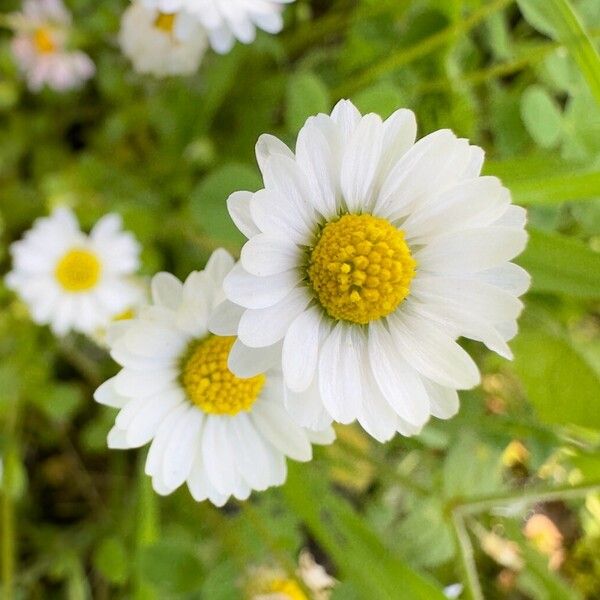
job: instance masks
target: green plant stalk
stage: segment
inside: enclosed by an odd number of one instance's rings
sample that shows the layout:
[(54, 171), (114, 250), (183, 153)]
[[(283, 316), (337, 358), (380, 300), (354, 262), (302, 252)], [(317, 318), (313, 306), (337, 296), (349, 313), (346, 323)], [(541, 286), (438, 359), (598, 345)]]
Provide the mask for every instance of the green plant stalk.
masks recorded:
[(483, 593), (477, 571), (473, 548), (466, 525), (462, 517), (453, 510), (451, 517), (453, 528), (455, 538), (458, 546), (466, 593), (469, 600), (484, 600)]
[(2, 571), (2, 581), (3, 599), (12, 600), (14, 595), (16, 564), (16, 525), (14, 501), (16, 492), (16, 483), (14, 479), (14, 473), (17, 451), (17, 441), (18, 399), (10, 404), (5, 423), (5, 432), (7, 443), (7, 447), (4, 458), (4, 466), (1, 484), (1, 534), (2, 538), (1, 549)]
[(496, 0), (483, 6), (468, 17), (408, 48), (402, 48), (377, 64), (352, 77), (350, 82), (338, 87), (333, 93), (333, 97), (345, 97), (367, 86), (375, 80), (384, 75), (427, 55), (452, 40), (457, 36), (465, 34), (492, 14), (508, 6), (514, 0)]
[[(159, 536), (159, 509), (155, 493), (152, 489), (150, 478), (146, 475), (144, 470), (146, 457), (146, 452), (140, 452), (138, 457), (137, 480), (137, 519), (135, 537), (135, 552), (138, 557), (143, 549), (155, 543)], [(153, 597), (153, 590), (147, 586), (137, 567), (140, 561), (136, 559), (136, 570), (134, 578), (134, 598), (148, 599)]]

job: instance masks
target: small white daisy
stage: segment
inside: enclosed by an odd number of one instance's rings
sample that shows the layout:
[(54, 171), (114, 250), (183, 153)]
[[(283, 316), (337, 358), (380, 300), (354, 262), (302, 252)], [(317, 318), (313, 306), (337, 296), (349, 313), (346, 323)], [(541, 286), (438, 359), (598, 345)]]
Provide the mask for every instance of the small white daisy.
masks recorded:
[(95, 392), (97, 402), (120, 409), (115, 426), (109, 434), (108, 443), (111, 448), (137, 448), (152, 441), (146, 464), (146, 473), (152, 477), (153, 487), (159, 494), (169, 494), (186, 482), (193, 497), (199, 501), (207, 499), (220, 507), (232, 496), (245, 500), (251, 492), (282, 484), (286, 477), (286, 456), (299, 461), (309, 461), (312, 454), (311, 442), (330, 443), (334, 436), (331, 427), (319, 432), (307, 431), (294, 424), (283, 407), (283, 385), (281, 373), (274, 369), (264, 372), (260, 360), (251, 360), (252, 376), (235, 377), (227, 367), (228, 355), (236, 352), (235, 337), (212, 336), (206, 327), (213, 309), (224, 300), (222, 281), (234, 263), (227, 251), (219, 250), (213, 254), (204, 272), (193, 272), (183, 284), (173, 276), (162, 272), (152, 280), (152, 304), (141, 311), (137, 318), (113, 325), (109, 340), (112, 358), (124, 368)]
[[(333, 420), (347, 424), (356, 420), (375, 438), (386, 441), (396, 432), (416, 434), (432, 415), (447, 419), (458, 411), (457, 389), (471, 388), (479, 382), (478, 367), (456, 341), (460, 336), (478, 340), (505, 357), (512, 356), (506, 342), (516, 334), (522, 303), (517, 299), (530, 285), (527, 273), (509, 261), (526, 247), (525, 210), (511, 205), (511, 196), (496, 177), (480, 177), (484, 151), (444, 129), (415, 142), (416, 124), (413, 112), (401, 109), (384, 122), (376, 114), (361, 115), (351, 102), (341, 101), (329, 115), (312, 116), (299, 133), (295, 154), (277, 138), (263, 135), (257, 144), (257, 157), (266, 188), (256, 193), (237, 192), (228, 199), (230, 214), (248, 240), (239, 263), (223, 282), (230, 304), (225, 304), (210, 323), (215, 332), (235, 328), (244, 347), (272, 349), (283, 342), (282, 361), (288, 409), (300, 425), (322, 423), (322, 409)], [(241, 351), (229, 364), (235, 373), (240, 367)]]
[(226, 53), (232, 48), (236, 39), (243, 43), (248, 44), (254, 42), (257, 28), (273, 34), (280, 32), (283, 26), (282, 10), (285, 4), (290, 4), (296, 0), (141, 0), (147, 7), (166, 12), (188, 11), (207, 31), (212, 48), (219, 53)]
[(29, 88), (33, 91), (40, 91), (45, 84), (57, 91), (64, 91), (76, 88), (95, 74), (95, 66), (85, 52), (67, 49), (71, 22), (71, 16), (60, 0), (25, 0), (22, 13), (11, 15), (11, 22), (16, 32), (11, 44), (12, 50), (20, 69), (25, 75)]
[(13, 243), (10, 249), (13, 261), (13, 268), (6, 278), (7, 286), (13, 290), (28, 304), (33, 320), (39, 324), (49, 324), (56, 335), (62, 336), (73, 330), (92, 335), (98, 330), (107, 326), (114, 317), (134, 306), (139, 300), (141, 288), (129, 277), (138, 270), (140, 247), (132, 234), (122, 231), (121, 218), (115, 214), (106, 215), (96, 224), (89, 235), (83, 234), (72, 211), (66, 208), (58, 208), (50, 216), (38, 219), (22, 240)]
[(164, 13), (149, 7), (138, 1), (131, 4), (123, 14), (119, 40), (122, 51), (132, 62), (136, 71), (140, 73), (149, 73), (159, 77), (190, 74), (196, 72), (208, 45), (206, 34), (197, 21), (187, 13), (181, 12)]

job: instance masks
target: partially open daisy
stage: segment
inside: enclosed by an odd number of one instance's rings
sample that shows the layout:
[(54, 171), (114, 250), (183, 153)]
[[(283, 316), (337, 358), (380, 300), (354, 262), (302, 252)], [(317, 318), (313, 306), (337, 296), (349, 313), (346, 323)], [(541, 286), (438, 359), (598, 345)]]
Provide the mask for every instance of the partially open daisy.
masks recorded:
[[(510, 195), (497, 178), (480, 176), (484, 152), (448, 130), (437, 131), (415, 143), (416, 127), (414, 113), (401, 109), (384, 122), (375, 113), (362, 116), (349, 101), (341, 101), (330, 115), (311, 117), (299, 133), (295, 154), (274, 136), (262, 136), (256, 150), (266, 188), (256, 193), (237, 192), (228, 201), (231, 216), (248, 239), (240, 261), (223, 283), (229, 300), (213, 318), (215, 331), (236, 327), (243, 347), (270, 349), (283, 342), (282, 361), (288, 408), (300, 424), (311, 426), (322, 407), (332, 420), (347, 424), (357, 419), (372, 436), (385, 441), (397, 431), (407, 435), (417, 433), (432, 415), (447, 419), (458, 411), (457, 389), (469, 388), (480, 382), (477, 366), (456, 341), (461, 336), (478, 340), (505, 357), (512, 355), (506, 343), (517, 333), (516, 320), (523, 306), (518, 298), (529, 286), (528, 274), (509, 261), (523, 250), (526, 243), (525, 210), (511, 205)], [(239, 355), (230, 360), (233, 372), (240, 368)]]
[(115, 214), (105, 215), (94, 227), (89, 235), (83, 234), (72, 211), (66, 208), (58, 208), (50, 216), (38, 219), (23, 239), (12, 244), (11, 249), (13, 268), (6, 278), (6, 283), (28, 304), (33, 320), (40, 324), (49, 324), (56, 335), (62, 336), (73, 330), (92, 335), (112, 321), (116, 316), (134, 306), (139, 300), (141, 288), (129, 277), (138, 270), (140, 247), (132, 234), (123, 231), (120, 217)]
[(276, 369), (265, 370), (257, 359), (252, 361), (253, 375), (236, 377), (227, 367), (228, 358), (235, 349), (235, 337), (211, 335), (206, 327), (213, 309), (224, 300), (221, 282), (233, 265), (233, 260), (224, 250), (214, 253), (204, 271), (192, 273), (183, 284), (173, 276), (162, 272), (152, 280), (153, 303), (141, 311), (137, 318), (113, 325), (109, 340), (112, 356), (123, 368), (116, 376), (103, 384), (95, 394), (96, 401), (121, 409), (107, 440), (111, 448), (135, 448), (152, 441), (146, 464), (146, 473), (152, 477), (153, 487), (159, 494), (169, 494), (185, 482), (194, 498), (199, 501), (208, 499), (216, 505), (223, 505), (230, 496), (245, 500), (252, 491), (282, 484), (286, 477), (286, 456), (299, 461), (311, 460), (312, 451), (311, 442), (326, 443), (333, 441), (333, 430), (329, 427), (319, 432), (307, 431), (294, 424), (284, 408), (282, 376)]
[(140, 0), (150, 8), (166, 12), (187, 11), (204, 27), (208, 34), (211, 45), (216, 52), (225, 53), (232, 49), (236, 39), (243, 43), (248, 44), (254, 41), (257, 28), (273, 34), (278, 33), (283, 27), (282, 9), (284, 5), (296, 0)]
[(45, 84), (56, 91), (64, 91), (78, 87), (95, 73), (95, 65), (84, 52), (67, 49), (70, 30), (71, 16), (60, 0), (25, 0), (22, 13), (12, 15), (10, 20), (16, 32), (12, 42), (12, 50), (20, 68), (27, 80), (29, 88), (33, 91), (39, 91)]
[(208, 44), (206, 35), (197, 20), (184, 12), (164, 12), (145, 6), (143, 2), (137, 1), (131, 4), (123, 14), (119, 41), (124, 54), (131, 60), (137, 72), (152, 74), (159, 77), (190, 74), (195, 72), (199, 66)]

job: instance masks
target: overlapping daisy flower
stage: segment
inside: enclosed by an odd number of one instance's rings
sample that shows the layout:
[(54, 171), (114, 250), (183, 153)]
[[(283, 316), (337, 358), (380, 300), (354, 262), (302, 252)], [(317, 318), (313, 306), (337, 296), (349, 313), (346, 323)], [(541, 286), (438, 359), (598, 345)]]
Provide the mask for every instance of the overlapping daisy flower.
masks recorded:
[(139, 0), (131, 4), (123, 14), (119, 39), (120, 46), (124, 54), (131, 60), (136, 71), (144, 74), (148, 73), (160, 77), (190, 74), (197, 70), (208, 46), (207, 36), (198, 21), (185, 11), (164, 13), (154, 8), (150, 8)]
[[(507, 342), (515, 335), (522, 304), (518, 298), (529, 286), (529, 275), (510, 261), (526, 247), (525, 210), (511, 204), (511, 195), (496, 177), (480, 176), (485, 153), (447, 130), (436, 131), (416, 142), (416, 119), (410, 110), (399, 110), (385, 121), (373, 113), (362, 116), (352, 103), (342, 100), (329, 115), (321, 114), (309, 119), (298, 135), (295, 153), (273, 136), (262, 136), (256, 148), (265, 188), (255, 193), (237, 192), (228, 199), (230, 213), (240, 230), (249, 238), (242, 251), (241, 260), (223, 282), (229, 302), (220, 307), (211, 324), (214, 331), (237, 329), (241, 347), (253, 355), (262, 348), (267, 356), (280, 347), (287, 408), (298, 423), (309, 427), (325, 417), (344, 424), (357, 421), (375, 438), (384, 442), (398, 432), (406, 435), (417, 434), (430, 417), (451, 418), (459, 408), (458, 390), (477, 386), (480, 376), (476, 363), (456, 341), (460, 337), (475, 339), (506, 358), (512, 357)], [(247, 359), (242, 351), (229, 358), (233, 373), (245, 368)]]
[(11, 45), (13, 54), (32, 91), (40, 91), (45, 85), (57, 91), (64, 91), (76, 88), (95, 74), (95, 67), (88, 55), (81, 51), (69, 49), (69, 42), (71, 23), (71, 16), (60, 0), (25, 0), (22, 13), (11, 15), (10, 21), (16, 32)]
[(294, 424), (284, 408), (282, 375), (277, 369), (266, 369), (263, 353), (251, 361), (252, 375), (235, 376), (227, 367), (228, 357), (237, 354), (239, 347), (234, 336), (217, 336), (209, 333), (207, 325), (214, 308), (225, 300), (221, 282), (233, 265), (233, 259), (223, 249), (214, 253), (204, 271), (192, 273), (183, 284), (175, 277), (166, 273), (157, 274), (152, 281), (152, 304), (141, 310), (137, 318), (113, 324), (109, 335), (110, 354), (123, 368), (116, 376), (106, 382), (95, 392), (97, 402), (121, 409), (107, 440), (111, 448), (137, 448), (152, 441), (146, 463), (146, 473), (151, 476), (154, 489), (161, 494), (169, 494), (185, 482), (194, 498), (199, 501), (207, 499), (221, 507), (231, 496), (245, 500), (253, 490), (260, 491), (283, 483), (286, 477), (286, 457), (303, 462), (312, 458), (312, 443), (331, 443), (334, 437), (333, 430), (328, 426), (317, 432), (306, 430)]
[(138, 270), (140, 247), (132, 234), (122, 230), (121, 218), (115, 214), (109, 214), (100, 219), (88, 235), (82, 232), (73, 212), (67, 208), (57, 208), (50, 217), (39, 218), (21, 240), (12, 244), (10, 249), (13, 261), (12, 270), (6, 277), (6, 284), (27, 303), (33, 320), (39, 324), (48, 324), (56, 335), (62, 336), (73, 330), (92, 336), (105, 327), (116, 317), (137, 304), (143, 292), (139, 284), (131, 277)]
[(280, 32), (283, 26), (282, 12), (285, 5), (296, 0), (141, 0), (147, 7), (167, 14), (186, 11), (201, 24), (208, 34), (212, 48), (219, 53), (228, 53), (234, 45), (236, 39), (243, 43), (248, 44), (254, 41), (257, 28), (273, 34)]

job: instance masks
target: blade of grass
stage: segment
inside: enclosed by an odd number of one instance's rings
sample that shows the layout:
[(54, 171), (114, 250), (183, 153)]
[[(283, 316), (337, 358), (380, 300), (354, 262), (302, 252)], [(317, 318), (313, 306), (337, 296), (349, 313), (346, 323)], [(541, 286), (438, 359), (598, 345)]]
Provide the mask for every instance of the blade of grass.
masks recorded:
[(444, 596), (438, 585), (412, 569), (382, 544), (379, 538), (345, 500), (333, 493), (326, 481), (314, 468), (306, 469), (307, 465), (290, 465), (288, 480), (283, 492), (288, 505), (304, 523), (318, 542), (330, 556), (346, 579), (354, 584), (362, 597), (374, 600), (385, 600), (401, 597), (405, 600), (443, 600)]
[(557, 204), (565, 201), (586, 200), (600, 197), (600, 172), (583, 172), (518, 181), (512, 183), (504, 182), (512, 191), (516, 204), (525, 205)]
[(378, 78), (430, 53), (439, 48), (457, 36), (465, 34), (492, 14), (508, 6), (513, 0), (496, 0), (483, 6), (465, 19), (460, 21), (408, 48), (402, 48), (377, 64), (354, 76), (346, 83), (335, 89), (333, 93), (333, 97), (346, 97), (367, 86)]
[(563, 294), (592, 299), (600, 297), (600, 254), (594, 251), (582, 242), (554, 233), (545, 232), (541, 230), (529, 228), (530, 240), (527, 248), (517, 261), (521, 265), (532, 275), (531, 291)]
[[(568, 0), (517, 0), (526, 19), (537, 29), (542, 29), (557, 41), (566, 46), (577, 64), (590, 89), (596, 100), (600, 105), (600, 56), (577, 14)], [(540, 27), (540, 23), (547, 24), (547, 27)]]

